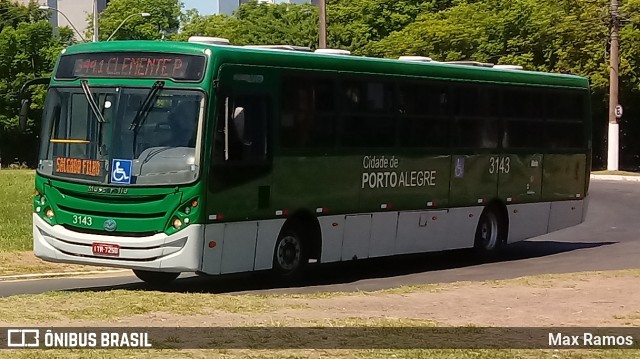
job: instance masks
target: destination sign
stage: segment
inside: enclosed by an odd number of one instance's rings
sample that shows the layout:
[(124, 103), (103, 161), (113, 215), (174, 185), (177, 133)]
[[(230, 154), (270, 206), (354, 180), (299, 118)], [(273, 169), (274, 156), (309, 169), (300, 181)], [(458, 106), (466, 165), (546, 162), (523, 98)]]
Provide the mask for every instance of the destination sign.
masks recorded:
[(56, 73), (56, 79), (70, 79), (91, 77), (104, 78), (145, 78), (160, 79), (164, 78), (179, 81), (196, 81), (201, 80), (205, 69), (205, 56), (159, 53), (119, 53), (94, 53), (67, 55), (62, 57)]
[(101, 162), (97, 160), (84, 159), (61, 157), (55, 158), (55, 163), (54, 172), (61, 173), (80, 175), (84, 175), (88, 176), (97, 177), (101, 175), (102, 169)]

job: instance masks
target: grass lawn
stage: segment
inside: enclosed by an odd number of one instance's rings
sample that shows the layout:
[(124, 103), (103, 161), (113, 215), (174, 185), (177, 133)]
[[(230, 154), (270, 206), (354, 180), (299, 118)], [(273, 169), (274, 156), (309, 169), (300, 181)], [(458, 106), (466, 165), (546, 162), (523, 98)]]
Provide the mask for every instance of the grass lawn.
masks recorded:
[(30, 251), (32, 248), (32, 200), (34, 193), (34, 182), (35, 170), (0, 170), (0, 214), (3, 214), (0, 218), (0, 253), (19, 251)]

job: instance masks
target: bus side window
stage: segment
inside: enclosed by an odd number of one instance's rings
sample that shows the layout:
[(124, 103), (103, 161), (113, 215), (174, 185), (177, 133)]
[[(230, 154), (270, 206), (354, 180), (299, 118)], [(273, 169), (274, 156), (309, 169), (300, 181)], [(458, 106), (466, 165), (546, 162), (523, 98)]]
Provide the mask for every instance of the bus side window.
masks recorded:
[(552, 149), (578, 149), (586, 147), (584, 132), (585, 128), (583, 121), (584, 99), (582, 94), (574, 92), (560, 92), (549, 94), (547, 100), (545, 129), (547, 146)]
[(499, 129), (498, 118), (497, 92), (493, 88), (474, 85), (468, 85), (454, 88), (454, 145), (461, 148), (474, 148), (495, 149), (498, 144), (498, 133)]
[(287, 148), (305, 148), (332, 147), (334, 143), (334, 84), (332, 79), (324, 77), (314, 77), (302, 75), (288, 75), (283, 78), (281, 95), (279, 132), (280, 130), (280, 146)]
[(544, 97), (542, 92), (530, 89), (523, 88), (505, 87), (503, 90), (503, 105), (504, 133), (502, 139), (502, 146), (507, 149), (514, 148), (540, 148), (544, 146)]

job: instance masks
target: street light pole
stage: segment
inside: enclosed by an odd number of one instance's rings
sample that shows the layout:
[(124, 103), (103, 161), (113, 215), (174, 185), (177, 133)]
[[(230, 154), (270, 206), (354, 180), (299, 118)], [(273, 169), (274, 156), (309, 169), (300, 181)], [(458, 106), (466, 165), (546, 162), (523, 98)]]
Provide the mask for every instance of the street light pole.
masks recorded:
[(76, 32), (83, 41), (87, 41), (83, 34), (77, 29), (66, 15), (61, 11), (59, 9), (50, 7), (45, 5), (42, 5), (38, 7), (41, 10), (48, 10), (46, 11), (52, 10), (57, 12), (63, 16), (67, 21), (69, 24)]
[(619, 161), (619, 125), (616, 110), (619, 100), (619, 23), (618, 0), (611, 0), (611, 24), (610, 47), (610, 74), (609, 97), (608, 152), (607, 165), (607, 169), (611, 171), (618, 171)]
[(109, 37), (106, 41), (110, 41), (111, 39), (124, 24), (131, 18), (135, 16), (139, 15), (143, 17), (147, 17), (151, 15), (150, 13), (144, 12), (142, 13), (138, 13), (132, 14), (126, 17), (118, 26)]
[(93, 42), (98, 42), (99, 40), (99, 29), (98, 4), (98, 0), (94, 0), (93, 7)]
[(319, 48), (325, 48), (327, 47), (326, 36), (326, 0), (319, 0)]

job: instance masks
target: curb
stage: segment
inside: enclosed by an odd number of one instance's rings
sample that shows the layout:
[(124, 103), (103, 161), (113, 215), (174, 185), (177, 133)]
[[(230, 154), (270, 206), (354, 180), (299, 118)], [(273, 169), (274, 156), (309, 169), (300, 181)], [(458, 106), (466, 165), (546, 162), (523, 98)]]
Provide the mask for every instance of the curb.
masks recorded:
[(39, 279), (59, 277), (83, 276), (87, 275), (106, 274), (121, 273), (129, 270), (123, 269), (117, 270), (103, 270), (91, 271), (69, 272), (45, 273), (37, 273), (14, 275), (4, 276), (0, 276), (0, 282), (5, 281), (20, 280)]
[(619, 181), (636, 182), (640, 182), (640, 176), (633, 176), (611, 175), (597, 175), (591, 174), (589, 179), (596, 180), (600, 180)]

